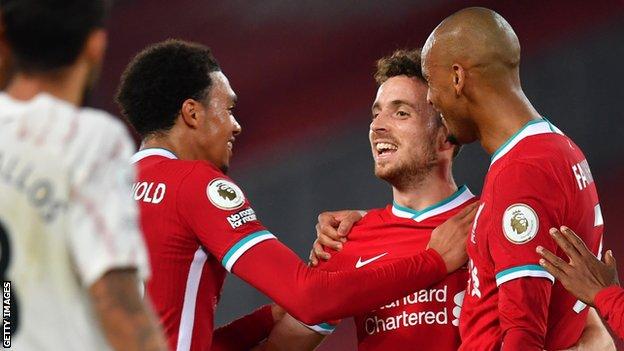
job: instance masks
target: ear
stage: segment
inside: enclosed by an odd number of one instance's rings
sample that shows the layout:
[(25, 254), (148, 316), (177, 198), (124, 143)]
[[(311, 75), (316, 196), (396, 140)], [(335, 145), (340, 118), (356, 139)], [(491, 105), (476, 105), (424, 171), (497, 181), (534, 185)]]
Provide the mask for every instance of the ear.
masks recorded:
[(183, 103), (180, 112), (180, 117), (186, 126), (191, 127), (189, 128), (196, 129), (200, 124), (199, 120), (200, 116), (203, 112), (204, 107), (197, 101), (193, 99), (186, 99)]
[(438, 130), (438, 132), (436, 138), (438, 150), (443, 153), (450, 151), (453, 152), (453, 151), (456, 146), (448, 139), (449, 133), (448, 127), (447, 126), (445, 122), (443, 122), (441, 127)]
[(96, 29), (91, 32), (88, 37), (83, 50), (83, 54), (88, 61), (96, 64), (100, 64), (104, 60), (104, 56), (106, 51), (107, 43), (107, 35), (105, 29)]
[(465, 83), (465, 71), (463, 67), (459, 64), (456, 63), (452, 65), (453, 71), (453, 85), (456, 95), (457, 96), (463, 95), (462, 94)]

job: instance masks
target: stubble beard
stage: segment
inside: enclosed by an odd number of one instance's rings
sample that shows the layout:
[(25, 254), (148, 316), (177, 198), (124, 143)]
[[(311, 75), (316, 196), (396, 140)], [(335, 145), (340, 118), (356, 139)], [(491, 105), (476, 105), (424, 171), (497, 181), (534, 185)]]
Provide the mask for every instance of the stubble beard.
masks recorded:
[(434, 150), (433, 145), (428, 145), (421, 151), (420, 156), (414, 155), (408, 160), (404, 161), (390, 169), (382, 169), (375, 166), (375, 175), (379, 178), (387, 182), (397, 189), (405, 189), (420, 185), (432, 171), (438, 162), (438, 157)]

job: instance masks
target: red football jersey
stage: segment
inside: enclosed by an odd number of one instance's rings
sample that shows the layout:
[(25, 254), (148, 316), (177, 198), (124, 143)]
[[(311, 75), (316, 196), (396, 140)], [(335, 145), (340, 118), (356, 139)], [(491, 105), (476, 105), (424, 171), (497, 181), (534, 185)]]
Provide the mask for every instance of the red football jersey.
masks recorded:
[(586, 159), (579, 147), (546, 120), (531, 121), (498, 149), (492, 156), (490, 168), (485, 180), (481, 201), (467, 245), (470, 262), (469, 266), (470, 278), (461, 314), (460, 325), (462, 344), (461, 350), (483, 350), (516, 349), (520, 344), (522, 349), (544, 349), (552, 350), (568, 348), (578, 341), (586, 322), (587, 309), (558, 283), (552, 284), (555, 278), (539, 265), (539, 256), (535, 251), (538, 244), (568, 260), (548, 232), (551, 227), (568, 226), (581, 236), (592, 252), (598, 253), (602, 238), (603, 222), (595, 185)]
[(615, 334), (624, 340), (624, 288), (617, 286), (611, 286), (606, 288), (605, 288), (598, 293), (595, 298), (595, 305), (603, 319), (607, 322)]
[[(363, 315), (353, 316), (357, 330), (358, 346), (359, 351), (376, 350), (391, 350), (395, 351), (420, 349), (427, 350), (457, 350), (460, 343), (458, 325), (461, 305), (467, 280), (467, 272), (465, 267), (450, 274), (443, 280), (425, 289), (420, 290)], [(331, 271), (346, 270), (356, 270), (369, 265), (376, 265), (410, 256), (415, 252), (425, 250), (430, 239), (431, 231), (475, 200), (474, 195), (464, 185), (453, 195), (437, 204), (422, 210), (417, 211), (394, 204), (385, 208), (372, 210), (354, 226), (349, 235), (349, 239), (340, 252), (330, 251), (333, 255), (329, 261), (321, 261), (319, 269)], [(368, 293), (363, 289), (362, 294)]]
[(209, 350), (213, 332), (213, 317), (226, 273), (243, 253), (262, 241), (275, 238), (256, 219), (256, 215), (240, 189), (218, 169), (208, 162), (177, 160), (174, 154), (165, 149), (145, 149), (134, 155), (131, 161), (138, 164), (138, 177), (133, 189), (133, 197), (141, 206), (141, 220), (153, 273), (146, 285), (147, 292), (161, 321), (172, 350)]

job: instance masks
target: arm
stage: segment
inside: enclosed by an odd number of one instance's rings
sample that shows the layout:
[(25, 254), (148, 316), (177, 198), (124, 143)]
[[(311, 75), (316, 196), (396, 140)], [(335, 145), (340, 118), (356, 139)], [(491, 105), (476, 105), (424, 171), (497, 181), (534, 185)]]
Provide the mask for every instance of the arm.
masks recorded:
[(616, 262), (611, 251), (606, 252), (603, 263), (597, 259), (588, 249), (583, 242), (573, 231), (566, 227), (561, 227), (561, 231), (551, 227), (550, 232), (560, 248), (564, 251), (571, 261), (566, 262), (543, 247), (537, 247), (537, 251), (542, 257), (540, 264), (559, 280), (565, 288), (582, 301), (597, 308), (602, 316), (619, 337), (624, 338), (624, 289), (620, 288), (616, 266)]
[(574, 347), (565, 351), (616, 351), (616, 348), (613, 339), (604, 325), (595, 309), (590, 308), (588, 314), (587, 322), (579, 341)]
[(285, 351), (289, 350), (308, 351), (314, 350), (324, 339), (326, 335), (318, 333), (307, 327), (302, 324), (290, 315), (286, 315), (272, 330), (266, 343), (261, 350), (266, 351)]
[[(416, 254), (410, 258), (371, 268), (365, 268), (347, 272), (331, 272), (316, 270), (307, 266), (290, 250), (275, 240), (268, 240), (256, 245), (242, 256), (238, 260), (233, 268), (234, 273), (270, 297), (299, 320), (310, 325), (329, 320), (335, 320), (369, 311), (395, 298), (426, 287), (442, 279), (447, 273), (455, 270), (465, 263), (465, 239), (477, 206), (471, 205), (439, 227), (432, 235), (428, 250)], [(275, 284), (275, 277), (279, 277), (279, 284)], [(367, 293), (361, 294), (364, 289)]]
[(143, 301), (138, 290), (138, 281), (135, 270), (125, 270), (117, 269), (109, 272), (93, 284), (89, 290), (95, 313), (99, 319), (107, 339), (116, 351), (166, 351), (167, 347), (156, 319), (150, 307)]
[(211, 351), (234, 351), (238, 350), (242, 351), (247, 350), (259, 344), (268, 337), (275, 323), (282, 319), (285, 312), (278, 306), (274, 305), (266, 305), (249, 314), (215, 330), (211, 347)]
[[(476, 230), (487, 229), (487, 245), (494, 264), (494, 271), (498, 288), (498, 310), (503, 350), (543, 350), (545, 346), (548, 316), (554, 277), (538, 264), (539, 258), (534, 249), (539, 245), (552, 248), (556, 246), (546, 229), (560, 220), (562, 209), (561, 202), (565, 195), (560, 187), (549, 174), (537, 167), (519, 162), (508, 166), (499, 172), (494, 179), (493, 188), (497, 190), (486, 205), (487, 216), (482, 214), (481, 220), (488, 226)], [(550, 194), (547, 198), (535, 194)]]
[(600, 291), (596, 296), (595, 303), (601, 315), (607, 322), (611, 328), (620, 339), (624, 339), (624, 289), (618, 286), (611, 286)]
[(548, 305), (552, 283), (546, 279), (526, 277), (507, 282), (499, 287), (499, 303), (500, 323), (503, 334), (503, 350), (543, 350), (544, 346), (547, 327)]
[(134, 175), (134, 169), (128, 162), (134, 146), (124, 127), (119, 124), (98, 130), (96, 135), (92, 135), (85, 147), (97, 149), (101, 156), (90, 163), (81, 163), (72, 168), (71, 199), (68, 206), (69, 229), (64, 235), (69, 254), (84, 290), (89, 292), (94, 310), (101, 323), (104, 335), (116, 350), (168, 350), (150, 306), (144, 302), (138, 289), (139, 281), (147, 278), (149, 274), (147, 255), (137, 221), (138, 211), (136, 204), (129, 196)]
[[(179, 213), (201, 242), (203, 247), (220, 260), (224, 267), (264, 293), (302, 322), (311, 325), (327, 320), (339, 319), (375, 308), (391, 300), (432, 284), (442, 279), (449, 271), (453, 271), (463, 265), (467, 259), (465, 251), (465, 239), (476, 209), (473, 205), (449, 221), (464, 228), (464, 232), (454, 232), (449, 235), (431, 235), (430, 249), (413, 256), (384, 266), (368, 267), (351, 272), (327, 272), (317, 271), (304, 264), (297, 255), (282, 244), (259, 222), (253, 209), (240, 188), (222, 174), (202, 164), (198, 164), (193, 172), (189, 174), (179, 189), (178, 203)], [(318, 291), (329, 292), (329, 296), (321, 296)], [(367, 289), (368, 294), (361, 294), (362, 287)]]
[[(447, 273), (443, 259), (435, 250), (428, 250), (410, 258), (374, 268), (368, 268), (347, 272), (331, 272), (315, 270), (306, 265), (291, 251), (276, 240), (268, 240), (256, 245), (241, 257), (234, 266), (233, 273), (270, 297), (300, 321), (310, 325), (316, 324), (326, 320), (338, 319), (364, 312), (381, 305), (397, 297), (406, 295), (411, 291), (419, 290), (442, 279)], [(367, 294), (361, 294), (362, 290), (366, 290)]]
[(316, 226), (317, 238), (314, 242), (309, 258), (311, 266), (316, 267), (320, 259), (325, 261), (331, 258), (331, 254), (325, 251), (324, 247), (329, 247), (336, 251), (341, 251), (343, 243), (347, 241), (348, 234), (355, 223), (359, 221), (366, 215), (366, 211), (347, 210), (342, 211), (324, 212), (318, 216), (318, 222)]

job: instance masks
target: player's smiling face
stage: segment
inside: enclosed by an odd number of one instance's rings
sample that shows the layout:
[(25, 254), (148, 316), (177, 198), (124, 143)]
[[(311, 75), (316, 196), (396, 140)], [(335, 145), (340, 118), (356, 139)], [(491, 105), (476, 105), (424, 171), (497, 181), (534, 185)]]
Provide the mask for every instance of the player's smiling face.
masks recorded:
[(438, 135), (441, 131), (439, 117), (426, 100), (427, 86), (421, 79), (404, 76), (396, 76), (389, 79), (379, 87), (375, 101), (372, 108), (373, 119), (370, 125), (369, 137), (375, 164), (375, 172), (376, 176), (394, 185), (398, 182), (421, 180), (433, 167), (437, 162), (438, 157), (436, 146)]
[(206, 107), (205, 114), (206, 117), (200, 127), (201, 131), (201, 144), (205, 159), (211, 162), (224, 172), (228, 169), (233, 150), (233, 146), (236, 135), (240, 134), (241, 128), (233, 115), (233, 111), (236, 101), (236, 96), (226, 76), (221, 71), (209, 73), (213, 83), (210, 90), (202, 104)]

